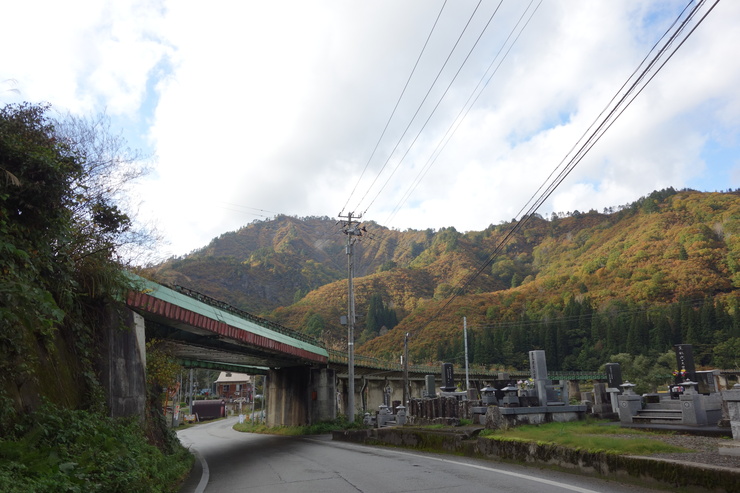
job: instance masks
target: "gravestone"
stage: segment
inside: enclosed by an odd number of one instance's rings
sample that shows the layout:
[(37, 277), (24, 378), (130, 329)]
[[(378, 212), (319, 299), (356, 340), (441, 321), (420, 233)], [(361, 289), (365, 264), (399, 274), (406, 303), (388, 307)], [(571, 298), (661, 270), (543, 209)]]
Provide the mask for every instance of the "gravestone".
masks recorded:
[(442, 363), (442, 379), (443, 385), (439, 388), (444, 392), (452, 392), (456, 390), (456, 387), (454, 381), (453, 367), (452, 363)]
[(698, 393), (706, 395), (718, 392), (715, 381), (715, 371), (710, 370), (708, 371), (696, 371), (696, 380), (698, 384)]
[(435, 375), (425, 375), (425, 390), (424, 397), (432, 398), (436, 398), (436, 394)]
[(558, 399), (552, 387), (552, 383), (547, 377), (547, 370), (546, 359), (544, 350), (534, 350), (529, 352), (530, 367), (530, 371), (534, 384), (538, 400), (540, 406), (547, 406), (549, 402), (553, 402)]
[(685, 376), (677, 375), (675, 383), (680, 383), (686, 380), (694, 382), (696, 381), (696, 373), (692, 345), (688, 344), (679, 344), (675, 346), (676, 358), (678, 370), (685, 370), (686, 372)]
[(607, 379), (607, 388), (615, 388), (619, 389), (623, 382), (622, 380), (621, 369), (620, 365), (617, 363), (606, 363), (605, 368)]
[(613, 411), (611, 395), (607, 392), (607, 384), (601, 383), (594, 383), (593, 390), (593, 413), (600, 416), (604, 415), (605, 416), (611, 414)]
[(548, 379), (547, 372), (547, 368), (545, 354), (545, 350), (533, 350), (529, 352), (530, 369), (532, 380), (544, 379)]

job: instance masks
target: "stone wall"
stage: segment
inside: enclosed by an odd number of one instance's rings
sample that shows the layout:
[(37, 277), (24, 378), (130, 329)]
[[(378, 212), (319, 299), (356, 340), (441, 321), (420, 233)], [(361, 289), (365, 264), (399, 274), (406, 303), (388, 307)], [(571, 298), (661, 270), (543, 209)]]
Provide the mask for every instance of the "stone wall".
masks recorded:
[(426, 450), (432, 449), (453, 454), (486, 459), (507, 460), (536, 464), (547, 464), (613, 479), (631, 478), (642, 486), (653, 484), (675, 488), (701, 488), (705, 491), (726, 492), (737, 492), (740, 481), (740, 471), (718, 471), (714, 469), (697, 466), (692, 463), (656, 460), (644, 457), (632, 457), (582, 451), (559, 446), (529, 442), (499, 440), (487, 437), (476, 437), (468, 432), (447, 432), (399, 427), (374, 429), (337, 431), (332, 433), (332, 440), (369, 444), (380, 444)]

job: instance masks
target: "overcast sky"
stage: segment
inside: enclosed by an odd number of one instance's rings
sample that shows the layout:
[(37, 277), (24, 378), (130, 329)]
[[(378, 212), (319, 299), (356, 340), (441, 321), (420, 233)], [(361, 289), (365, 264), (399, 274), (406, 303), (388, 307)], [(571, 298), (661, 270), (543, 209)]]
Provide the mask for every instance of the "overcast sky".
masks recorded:
[[(353, 212), (388, 227), (421, 229), (453, 226), (459, 231), (479, 230), (515, 218), (584, 135), (615, 96), (685, 7), (688, 1), (538, 0), (534, 2), (444, 0), (332, 1), (167, 0), (85, 1), (28, 0), (4, 4), (0, 44), (0, 103), (49, 102), (56, 109), (89, 116), (104, 110), (131, 145), (153, 155), (153, 173), (132, 188), (141, 220), (155, 220), (166, 240), (160, 256), (182, 255), (207, 244), (213, 237), (275, 214), (334, 217)], [(712, 191), (740, 187), (740, 1), (720, 2), (635, 99), (539, 209), (541, 214), (619, 206), (666, 186)], [(707, 14), (712, 2), (703, 6), (698, 15)]]

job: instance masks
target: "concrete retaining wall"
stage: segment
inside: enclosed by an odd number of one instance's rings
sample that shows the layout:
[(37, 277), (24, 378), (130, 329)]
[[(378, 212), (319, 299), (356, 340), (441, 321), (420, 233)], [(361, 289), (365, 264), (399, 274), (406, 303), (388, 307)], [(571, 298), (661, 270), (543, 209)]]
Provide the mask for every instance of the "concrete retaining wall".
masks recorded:
[(650, 481), (674, 487), (698, 487), (717, 492), (739, 492), (740, 472), (709, 466), (704, 467), (689, 463), (653, 459), (646, 457), (631, 457), (600, 453), (591, 453), (553, 445), (544, 445), (530, 442), (474, 437), (461, 432), (430, 431), (399, 427), (375, 429), (338, 431), (331, 434), (334, 440), (376, 445), (386, 445), (459, 454), (472, 457), (551, 465), (618, 480), (621, 475), (645, 482)]

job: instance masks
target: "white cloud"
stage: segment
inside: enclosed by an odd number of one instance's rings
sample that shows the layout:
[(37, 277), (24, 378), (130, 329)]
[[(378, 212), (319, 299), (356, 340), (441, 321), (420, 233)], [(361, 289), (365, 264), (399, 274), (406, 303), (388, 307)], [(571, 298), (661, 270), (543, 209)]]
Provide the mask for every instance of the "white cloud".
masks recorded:
[[(407, 201), (401, 202), (526, 6), (518, 2), (505, 2), (422, 133), (418, 133), (497, 3), (484, 1), (415, 121), (393, 155), (389, 156), (478, 2), (449, 2), (385, 135), (359, 184), (358, 180), (406, 82), (442, 3), (425, 1), (355, 3), (328, 1), (219, 2), (210, 4), (171, 0), (135, 2), (15, 2), (3, 11), (14, 20), (0, 34), (5, 51), (0, 80), (16, 78), (24, 100), (51, 102), (57, 107), (78, 112), (106, 110), (133, 126), (126, 130), (157, 152), (156, 173), (139, 187), (143, 219), (156, 219), (172, 244), (163, 254), (182, 254), (206, 244), (211, 238), (275, 211), (295, 215), (336, 215), (342, 207), (359, 212), (371, 205), (365, 217), (382, 223), (403, 203), (388, 225), (402, 229), (453, 226), (460, 230), (480, 229), (514, 217), (587, 129), (679, 11), (685, 2), (624, 1), (544, 2), (470, 112)], [(722, 2), (543, 206), (540, 212), (599, 209), (630, 202), (658, 188), (703, 185), (721, 189), (740, 186), (738, 150), (740, 63), (734, 52), (740, 43), (740, 3)], [(709, 161), (719, 148), (726, 162), (720, 173)], [(19, 99), (7, 90), (0, 97), (9, 102)], [(401, 162), (409, 143), (419, 137)]]

